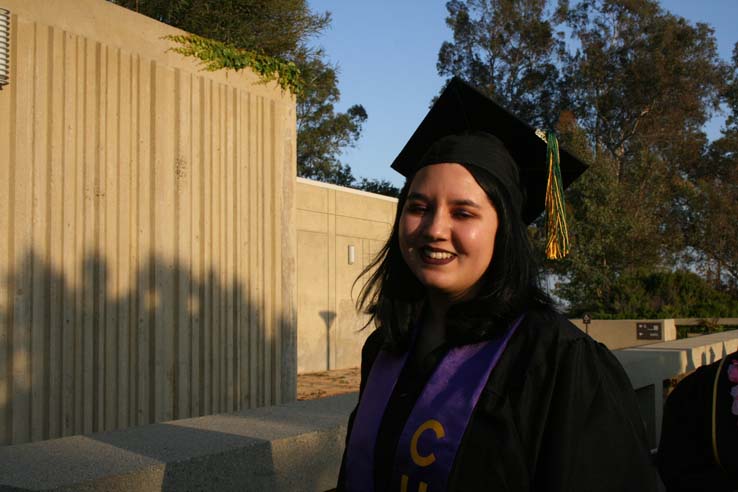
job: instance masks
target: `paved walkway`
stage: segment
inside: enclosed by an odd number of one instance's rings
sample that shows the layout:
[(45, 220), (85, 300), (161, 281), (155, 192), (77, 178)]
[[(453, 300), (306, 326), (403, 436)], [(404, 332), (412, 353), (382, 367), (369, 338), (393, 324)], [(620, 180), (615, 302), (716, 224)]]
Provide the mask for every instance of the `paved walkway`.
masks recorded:
[(359, 390), (360, 378), (360, 371), (358, 367), (356, 368), (342, 369), (301, 374), (297, 375), (297, 400), (310, 400), (347, 393), (355, 392)]

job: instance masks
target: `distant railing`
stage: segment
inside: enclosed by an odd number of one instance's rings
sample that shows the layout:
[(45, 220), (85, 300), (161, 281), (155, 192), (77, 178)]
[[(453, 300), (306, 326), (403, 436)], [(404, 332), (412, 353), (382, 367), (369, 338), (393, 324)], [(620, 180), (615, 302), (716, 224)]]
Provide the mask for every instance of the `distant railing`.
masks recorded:
[(678, 326), (697, 326), (705, 324), (706, 322), (713, 325), (730, 326), (738, 326), (738, 317), (734, 317), (730, 318), (678, 318), (674, 319), (674, 323)]

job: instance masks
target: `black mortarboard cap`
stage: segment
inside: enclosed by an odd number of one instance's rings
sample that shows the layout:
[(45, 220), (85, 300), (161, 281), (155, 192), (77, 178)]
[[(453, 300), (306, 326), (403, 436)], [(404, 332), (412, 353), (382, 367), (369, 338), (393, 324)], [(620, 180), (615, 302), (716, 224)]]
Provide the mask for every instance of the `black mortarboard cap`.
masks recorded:
[[(530, 225), (544, 209), (548, 176), (547, 143), (535, 130), (494, 101), (459, 78), (454, 76), (393, 163), (391, 167), (406, 177), (411, 176), (423, 166), (436, 163), (451, 162), (477, 166), (489, 172), (507, 188), (513, 201), (513, 206), (521, 211), (524, 222)], [(586, 170), (587, 165), (574, 155), (561, 147), (560, 152), (560, 165), (563, 188), (567, 187)]]

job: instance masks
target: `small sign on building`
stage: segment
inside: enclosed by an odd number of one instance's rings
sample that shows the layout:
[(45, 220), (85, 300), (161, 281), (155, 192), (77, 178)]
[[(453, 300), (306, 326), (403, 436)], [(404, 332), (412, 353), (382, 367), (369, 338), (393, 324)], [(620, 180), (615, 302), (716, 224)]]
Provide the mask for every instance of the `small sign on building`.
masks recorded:
[(637, 340), (662, 340), (662, 323), (656, 322), (638, 322), (636, 324)]

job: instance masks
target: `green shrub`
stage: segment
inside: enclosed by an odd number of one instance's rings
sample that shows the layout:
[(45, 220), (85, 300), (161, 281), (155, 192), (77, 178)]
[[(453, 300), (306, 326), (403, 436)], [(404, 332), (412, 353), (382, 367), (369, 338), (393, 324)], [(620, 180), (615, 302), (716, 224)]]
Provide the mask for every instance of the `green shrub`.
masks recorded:
[(719, 327), (710, 325), (710, 319), (724, 317), (738, 317), (738, 299), (728, 293), (714, 288), (699, 276), (689, 271), (679, 270), (671, 272), (645, 272), (621, 276), (615, 283), (602, 303), (590, 311), (593, 318), (608, 319), (624, 319), (701, 318), (705, 320), (702, 327), (706, 331), (719, 331)]

